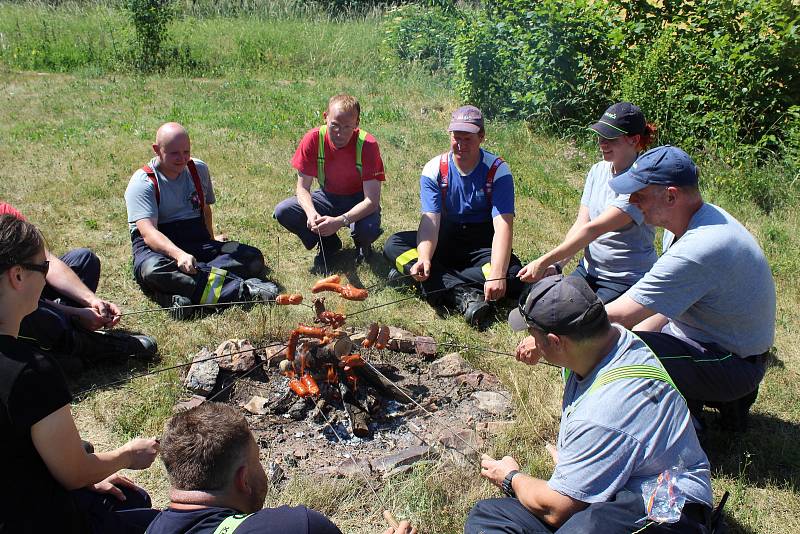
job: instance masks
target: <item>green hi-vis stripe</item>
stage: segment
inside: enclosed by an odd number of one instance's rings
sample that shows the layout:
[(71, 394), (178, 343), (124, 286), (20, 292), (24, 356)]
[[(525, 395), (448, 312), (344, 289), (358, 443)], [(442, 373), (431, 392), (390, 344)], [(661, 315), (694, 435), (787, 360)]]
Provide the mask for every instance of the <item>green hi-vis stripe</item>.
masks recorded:
[(653, 366), (645, 365), (633, 365), (615, 368), (598, 376), (588, 391), (592, 391), (614, 381), (629, 378), (642, 378), (662, 381), (677, 389), (669, 376), (665, 370)]
[(489, 276), (491, 268), (491, 264), (487, 262), (487, 263), (482, 266), (482, 273), (485, 279), (489, 280)]
[(396, 268), (400, 273), (404, 273), (404, 266), (411, 261), (419, 258), (418, 251), (416, 248), (412, 248), (399, 255), (396, 259), (395, 264), (396, 264)]
[(230, 534), (234, 532), (242, 522), (244, 522), (251, 514), (236, 514), (228, 517), (215, 529), (214, 534)]
[(212, 267), (201, 299), (201, 304), (214, 304), (218, 302), (220, 297), (222, 288), (227, 274), (227, 270)]
[[(324, 145), (324, 141), (327, 130), (327, 125), (322, 125), (319, 130), (318, 154), (317, 163), (317, 178), (321, 188), (324, 188), (325, 176), (324, 164), (325, 160)], [(359, 130), (359, 134), (356, 143), (356, 167), (360, 176), (363, 176), (362, 167), (362, 157), (363, 147), (367, 134), (366, 130)]]
[(363, 177), (362, 166), (362, 153), (363, 145), (367, 136), (367, 132), (363, 130), (360, 130), (359, 133), (356, 146), (356, 167), (359, 175)]

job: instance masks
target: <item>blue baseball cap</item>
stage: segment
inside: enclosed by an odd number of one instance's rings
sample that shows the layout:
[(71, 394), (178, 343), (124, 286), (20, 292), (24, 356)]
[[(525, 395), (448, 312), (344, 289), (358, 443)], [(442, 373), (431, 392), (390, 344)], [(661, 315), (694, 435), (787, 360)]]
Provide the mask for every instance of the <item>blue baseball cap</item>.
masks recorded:
[(638, 158), (626, 172), (614, 177), (609, 181), (609, 185), (613, 191), (619, 194), (630, 194), (652, 185), (696, 186), (698, 182), (698, 169), (688, 154), (679, 148), (667, 144), (647, 151)]

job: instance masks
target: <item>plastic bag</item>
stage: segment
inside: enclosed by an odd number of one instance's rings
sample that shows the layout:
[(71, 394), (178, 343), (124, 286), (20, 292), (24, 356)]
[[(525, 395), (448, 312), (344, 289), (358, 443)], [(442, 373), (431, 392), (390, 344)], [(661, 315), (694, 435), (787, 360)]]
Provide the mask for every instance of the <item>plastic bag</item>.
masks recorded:
[(686, 499), (685, 495), (680, 489), (680, 478), (685, 470), (676, 467), (664, 471), (656, 478), (643, 483), (642, 490), (647, 519), (660, 523), (673, 523), (679, 521)]

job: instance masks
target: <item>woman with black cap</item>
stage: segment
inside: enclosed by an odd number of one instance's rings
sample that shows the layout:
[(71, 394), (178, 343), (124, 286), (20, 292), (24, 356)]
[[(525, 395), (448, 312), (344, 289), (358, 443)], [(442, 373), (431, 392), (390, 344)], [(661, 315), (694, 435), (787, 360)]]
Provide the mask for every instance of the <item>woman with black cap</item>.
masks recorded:
[(589, 127), (598, 137), (598, 143), (603, 159), (592, 167), (588, 173), (577, 217), (561, 244), (524, 267), (519, 273), (519, 278), (526, 282), (534, 282), (547, 275), (559, 272), (579, 250), (584, 249), (584, 257), (572, 275), (583, 277), (604, 303), (609, 303), (621, 295), (649, 270), (657, 258), (653, 243), (655, 233), (653, 227), (644, 223), (644, 217), (639, 208), (629, 202), (629, 195), (618, 195), (609, 188), (608, 182), (612, 177), (624, 172), (633, 165), (639, 154), (649, 146), (655, 136), (655, 127), (647, 123), (640, 108), (628, 102), (620, 102), (609, 107), (598, 121)]

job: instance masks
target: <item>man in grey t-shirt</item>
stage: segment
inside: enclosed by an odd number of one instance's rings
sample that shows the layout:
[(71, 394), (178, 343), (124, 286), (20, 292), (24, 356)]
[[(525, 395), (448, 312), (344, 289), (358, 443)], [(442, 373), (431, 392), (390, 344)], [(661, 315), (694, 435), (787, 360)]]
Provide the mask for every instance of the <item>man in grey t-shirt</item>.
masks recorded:
[(277, 297), (278, 287), (264, 278), (266, 270), (262, 253), (256, 248), (214, 235), (211, 205), (216, 201), (207, 164), (191, 157), (191, 146), (188, 132), (179, 123), (166, 123), (159, 128), (153, 148), (156, 155), (149, 163), (133, 174), (125, 193), (134, 262), (134, 275), (138, 283), (161, 304), (172, 308), (176, 318), (188, 318), (198, 304), (214, 306), (232, 302), (257, 300), (268, 301)]
[(645, 532), (706, 532), (712, 504), (709, 464), (692, 426), (687, 405), (650, 349), (629, 330), (610, 324), (602, 303), (583, 278), (557, 275), (537, 281), (508, 318), (513, 330), (528, 330), (529, 336), (517, 348), (516, 359), (533, 366), (543, 357), (549, 363), (564, 367), (566, 379), (557, 447), (552, 453), (555, 463), (553, 474), (547, 482), (519, 472), (519, 464), (509, 455), (498, 461), (484, 455), (481, 474), (503, 489), (510, 498), (482, 500), (472, 510), (465, 526), (465, 533), (492, 532), (549, 533), (559, 527), (559, 532), (631, 533), (645, 527), (649, 497), (645, 484), (660, 480), (661, 474), (677, 466), (676, 488), (686, 499), (679, 521), (664, 528), (654, 523)]
[(704, 202), (699, 191), (697, 167), (685, 152), (675, 147), (663, 146), (644, 153), (628, 172), (612, 179), (609, 186), (619, 193), (630, 193), (632, 202), (642, 210), (646, 222), (666, 228), (663, 254), (648, 273), (625, 294), (606, 308), (611, 320), (634, 329), (659, 357), (696, 415), (700, 415), (704, 403), (720, 408), (723, 425), (731, 429), (745, 428), (749, 408), (755, 400), (759, 384), (765, 374), (765, 358), (774, 340), (776, 309), (775, 285), (769, 265), (755, 238), (734, 218), (721, 208)]

